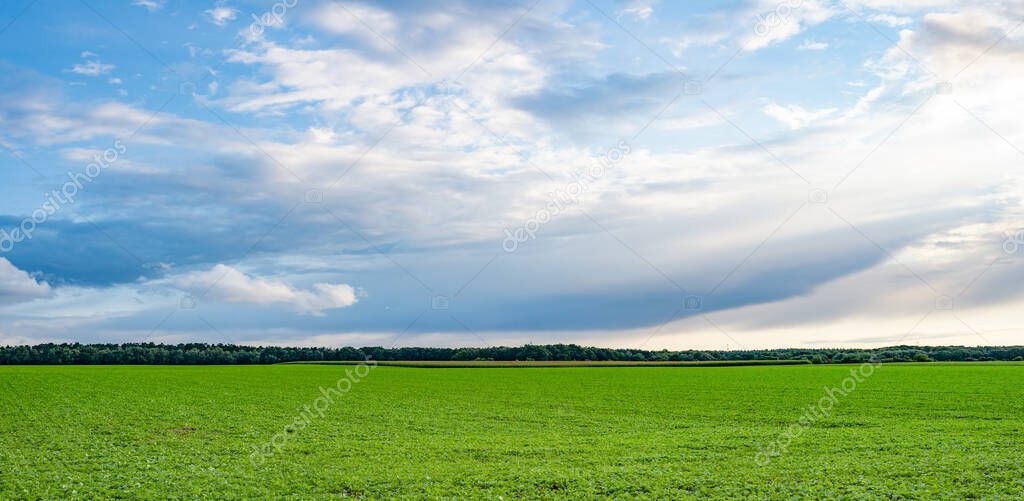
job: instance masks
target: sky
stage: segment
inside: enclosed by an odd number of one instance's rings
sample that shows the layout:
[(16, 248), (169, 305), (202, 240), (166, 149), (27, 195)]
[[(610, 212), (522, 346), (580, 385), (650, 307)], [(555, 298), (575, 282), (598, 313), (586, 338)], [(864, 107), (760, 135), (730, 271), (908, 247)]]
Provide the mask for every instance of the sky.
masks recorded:
[(864, 347), (906, 344), (1008, 345), (1024, 341), (1024, 205), (1024, 133), (1019, 124), (1024, 105), (1024, 1), (754, 0), (675, 2), (649, 0), (357, 1), (15, 0), (0, 6), (0, 345), (52, 342), (192, 342), (335, 346), (478, 346), (561, 343), (654, 349), (744, 349), (774, 347)]

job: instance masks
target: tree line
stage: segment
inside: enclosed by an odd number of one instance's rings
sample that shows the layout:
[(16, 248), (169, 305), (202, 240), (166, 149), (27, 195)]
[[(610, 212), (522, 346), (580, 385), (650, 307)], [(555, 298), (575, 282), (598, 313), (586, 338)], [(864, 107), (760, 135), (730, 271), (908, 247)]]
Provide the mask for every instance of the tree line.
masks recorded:
[(900, 346), (872, 349), (782, 349), (721, 351), (705, 350), (684, 350), (680, 351), (600, 348), (570, 344), (526, 345), (517, 347), (449, 348), (404, 347), (398, 348), (370, 347), (353, 348), (251, 346), (227, 344), (205, 344), (201, 343), (169, 344), (138, 343), (108, 344), (51, 343), (32, 346), (0, 346), (0, 365), (83, 364), (198, 365), (221, 364), (267, 364), (301, 361), (354, 361), (370, 359), (384, 361), (677, 361), (794, 360), (807, 360), (813, 363), (860, 363), (875, 359), (883, 362), (972, 361), (1024, 361), (1024, 347)]

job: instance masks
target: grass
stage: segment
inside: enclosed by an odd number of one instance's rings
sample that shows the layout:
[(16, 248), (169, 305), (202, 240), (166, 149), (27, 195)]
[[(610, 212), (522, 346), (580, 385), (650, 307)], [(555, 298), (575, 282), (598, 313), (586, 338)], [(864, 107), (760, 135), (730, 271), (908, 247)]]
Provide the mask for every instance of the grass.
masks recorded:
[(329, 365), (224, 366), (118, 366), (0, 367), (0, 499), (128, 497), (181, 498), (319, 498), (356, 497), (561, 498), (565, 497), (726, 498), (1019, 498), (1024, 495), (1024, 366), (1003, 364), (884, 365), (839, 402), (829, 417), (817, 421), (766, 467), (754, 462), (759, 449), (775, 440), (832, 386), (839, 386), (855, 366), (784, 366), (648, 368), (629, 367), (451, 369), (376, 367), (309, 425), (289, 435), (283, 450), (255, 466), (248, 459), (254, 447), (267, 442), (327, 388), (354, 368)]

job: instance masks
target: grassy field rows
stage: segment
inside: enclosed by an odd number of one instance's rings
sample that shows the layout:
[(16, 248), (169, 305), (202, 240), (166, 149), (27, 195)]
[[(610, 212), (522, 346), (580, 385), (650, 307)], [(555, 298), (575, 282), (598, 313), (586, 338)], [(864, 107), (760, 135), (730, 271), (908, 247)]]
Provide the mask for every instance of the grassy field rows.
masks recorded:
[[(294, 364), (269, 366), (0, 366), (0, 499), (100, 497), (217, 498), (456, 497), (464, 498), (667, 497), (1020, 498), (1024, 493), (1024, 366), (1009, 364), (881, 365), (810, 423), (799, 424), (809, 407), (818, 406), (830, 388), (840, 389), (858, 366), (679, 367), (599, 367), (474, 370), (458, 368), (431, 370), (382, 366), (373, 368)], [(782, 435), (796, 425), (801, 433), (780, 449)]]

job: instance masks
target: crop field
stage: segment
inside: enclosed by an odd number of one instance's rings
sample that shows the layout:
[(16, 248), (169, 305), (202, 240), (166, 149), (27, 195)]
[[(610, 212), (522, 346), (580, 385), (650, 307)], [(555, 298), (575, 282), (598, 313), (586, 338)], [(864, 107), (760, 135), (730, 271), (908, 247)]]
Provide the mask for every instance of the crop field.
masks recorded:
[(821, 365), (716, 367), (423, 368), (299, 364), (259, 366), (0, 366), (0, 499), (135, 497), (172, 498), (506, 498), (626, 497), (659, 498), (1019, 498), (1024, 495), (1024, 366), (1013, 364), (965, 364)]

